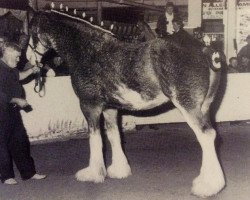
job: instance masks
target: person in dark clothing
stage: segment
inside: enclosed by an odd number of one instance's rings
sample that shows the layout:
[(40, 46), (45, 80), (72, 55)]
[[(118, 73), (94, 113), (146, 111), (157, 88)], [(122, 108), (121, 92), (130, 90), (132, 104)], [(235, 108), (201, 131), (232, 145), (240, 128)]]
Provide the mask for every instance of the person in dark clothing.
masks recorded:
[(243, 46), (239, 52), (237, 56), (239, 63), (242, 72), (250, 72), (250, 35), (248, 35), (246, 39), (247, 45)]
[(27, 134), (21, 118), (20, 110), (30, 105), (28, 103), (23, 96), (23, 89), (19, 81), (20, 80), (24, 79), (30, 75), (39, 71), (39, 67), (34, 67), (26, 71), (20, 72), (16, 69), (15, 69), (19, 60), (21, 54), (21, 50), (19, 46), (14, 43), (10, 43), (6, 42), (3, 48), (2, 56), (0, 60), (0, 167), (1, 181), (6, 184), (18, 184), (14, 178), (13, 161), (14, 161), (20, 173), (23, 180), (31, 179), (42, 179), (46, 177), (45, 175), (40, 175), (36, 173), (35, 167), (33, 159), (30, 154), (30, 146)]
[(202, 43), (203, 43), (203, 32), (201, 28), (202, 27), (198, 27), (193, 29), (193, 34), (194, 38)]
[(174, 41), (174, 42), (179, 44), (183, 47), (190, 48), (197, 47), (203, 49), (204, 45), (199, 41), (196, 39), (183, 29), (184, 24), (183, 23), (180, 19), (176, 18), (177, 19), (173, 19), (172, 24), (173, 22), (173, 27), (174, 31), (173, 35), (171, 35), (170, 39)]
[(145, 22), (145, 21), (141, 20), (137, 22), (136, 26), (139, 30), (140, 31), (140, 35), (138, 39), (141, 42), (143, 42), (151, 40), (156, 38), (156, 37), (149, 25)]
[(174, 30), (173, 31), (173, 27), (172, 20), (175, 18), (179, 18), (179, 17), (175, 11), (174, 8), (174, 4), (172, 2), (168, 2), (166, 5), (166, 9), (164, 13), (165, 14), (160, 15), (157, 22), (157, 27), (155, 31), (156, 31), (158, 37), (164, 38), (170, 36), (168, 35), (172, 35)]
[(7, 40), (7, 38), (5, 36), (1, 35), (0, 36), (0, 57), (2, 57), (2, 53), (4, 45)]
[(236, 73), (240, 72), (239, 68), (238, 67), (238, 61), (236, 57), (231, 57), (229, 60), (228, 71), (227, 69), (228, 73)]

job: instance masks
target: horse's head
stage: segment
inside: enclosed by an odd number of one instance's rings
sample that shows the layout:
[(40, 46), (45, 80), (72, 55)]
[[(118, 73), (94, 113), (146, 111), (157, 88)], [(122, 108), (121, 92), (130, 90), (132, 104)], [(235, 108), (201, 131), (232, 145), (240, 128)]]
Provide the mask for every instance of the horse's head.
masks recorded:
[(49, 49), (53, 49), (60, 55), (65, 55), (65, 53), (71, 53), (71, 57), (80, 54), (79, 52), (86, 51), (84, 58), (93, 56), (88, 52), (94, 52), (98, 51), (103, 43), (107, 41), (114, 40), (113, 33), (93, 24), (83, 19), (63, 13), (56, 11), (47, 11), (45, 12), (39, 12), (35, 13), (31, 21), (30, 26), (30, 38), (26, 56), (32, 65), (34, 65), (38, 62), (40, 62), (43, 56)]
[(49, 49), (53, 48), (52, 45), (51, 40), (49, 36), (46, 32), (44, 28), (44, 27), (41, 26), (45, 24), (43, 24), (46, 19), (39, 17), (39, 14), (38, 16), (34, 16), (33, 20), (32, 18), (31, 27), (29, 33), (30, 33), (30, 37), (28, 46), (26, 54), (27, 59), (29, 60), (32, 65), (35, 65), (40, 62), (43, 56)]

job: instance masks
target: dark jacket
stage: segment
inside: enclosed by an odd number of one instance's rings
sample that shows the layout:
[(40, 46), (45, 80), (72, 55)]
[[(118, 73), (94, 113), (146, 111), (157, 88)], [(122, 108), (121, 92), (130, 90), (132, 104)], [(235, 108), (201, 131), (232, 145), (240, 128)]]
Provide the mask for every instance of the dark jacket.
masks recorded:
[[(167, 24), (169, 23), (167, 17), (166, 19), (165, 11), (164, 14), (160, 15), (157, 22), (157, 26), (156, 30), (155, 30), (159, 38), (160, 37), (165, 37), (169, 35), (167, 32)], [(173, 13), (174, 17), (173, 15), (173, 19), (179, 18), (177, 14), (175, 13)]]
[(238, 73), (239, 71), (240, 70), (236, 68), (229, 64), (227, 69), (228, 73)]
[(183, 29), (181, 29), (177, 32), (174, 32), (171, 36), (170, 38), (176, 43), (180, 44), (182, 47), (189, 48), (197, 47), (202, 49), (204, 46), (201, 42), (196, 39)]
[(22, 98), (23, 94), (23, 90), (22, 86), (19, 81), (19, 72), (17, 69), (13, 69), (9, 67), (1, 60), (0, 61), (0, 121), (6, 114), (6, 112), (10, 103), (11, 99), (15, 97), (18, 98)]
[(250, 45), (246, 45), (242, 47), (237, 56), (241, 61), (242, 57), (246, 57), (246, 58), (250, 59)]
[(237, 56), (239, 63), (239, 64), (241, 67), (241, 71), (244, 72), (249, 72), (250, 70), (250, 45), (245, 45), (239, 52)]

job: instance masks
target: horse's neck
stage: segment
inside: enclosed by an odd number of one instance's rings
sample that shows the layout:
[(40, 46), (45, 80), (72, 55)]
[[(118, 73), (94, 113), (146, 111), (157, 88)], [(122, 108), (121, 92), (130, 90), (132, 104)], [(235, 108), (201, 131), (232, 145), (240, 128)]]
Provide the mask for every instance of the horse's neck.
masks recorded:
[[(74, 71), (79, 64), (72, 64), (72, 62), (89, 62), (96, 52), (101, 50), (100, 49), (104, 43), (109, 42), (109, 37), (105, 39), (102, 32), (101, 34), (96, 30), (90, 28), (81, 23), (68, 20), (62, 21), (56, 22), (50, 24), (50, 31), (48, 28), (45, 34), (48, 34), (50, 38), (50, 41), (54, 50), (65, 60), (68, 65), (70, 73)], [(68, 30), (64, 33), (60, 30)], [(68, 32), (70, 34), (65, 34)], [(80, 60), (84, 58), (84, 60)]]
[(94, 35), (94, 37), (100, 37), (95, 39), (99, 39), (102, 40), (104, 39), (103, 35), (105, 34), (110, 38), (108, 39), (112, 39), (113, 36), (110, 34), (102, 30), (100, 30), (95, 27), (88, 24), (82, 23), (84, 22), (80, 22), (69, 20), (65, 20), (64, 23), (77, 29), (80, 31), (81, 31), (82, 34), (87, 36), (90, 37)]

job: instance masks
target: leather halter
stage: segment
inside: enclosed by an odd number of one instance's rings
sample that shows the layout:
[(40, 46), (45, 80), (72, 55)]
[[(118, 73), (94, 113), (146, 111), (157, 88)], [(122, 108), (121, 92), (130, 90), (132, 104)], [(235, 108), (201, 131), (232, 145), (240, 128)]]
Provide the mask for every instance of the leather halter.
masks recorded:
[[(41, 52), (37, 51), (35, 47), (34, 47), (30, 44), (27, 45), (32, 49), (32, 50), (35, 54), (36, 52), (35, 57), (36, 55), (37, 54), (41, 56), (43, 56), (43, 54)], [(36, 63), (37, 61), (37, 56), (36, 58)]]

